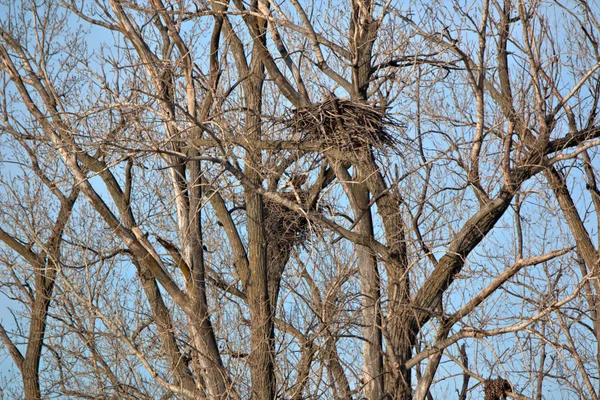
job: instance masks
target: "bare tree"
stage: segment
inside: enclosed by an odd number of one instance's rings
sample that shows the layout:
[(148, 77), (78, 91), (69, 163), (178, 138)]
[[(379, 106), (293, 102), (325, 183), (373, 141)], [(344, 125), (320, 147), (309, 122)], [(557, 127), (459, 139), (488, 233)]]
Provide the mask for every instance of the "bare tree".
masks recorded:
[[(94, 2), (60, 1), (7, 3), (0, 27), (0, 55), (3, 87), (2, 118), (2, 246), (3, 291), (19, 293), (29, 327), (25, 356), (19, 348), (19, 329), (0, 329), (4, 345), (22, 374), (26, 397), (205, 398), (313, 398), (424, 399), (456, 389), (462, 399), (484, 390), (489, 397), (542, 398), (546, 387), (566, 383), (581, 397), (599, 398), (598, 254), (589, 215), (598, 214), (597, 167), (599, 78), (597, 8), (592, 2), (506, 1), (415, 3), (407, 10), (400, 3), (351, 0), (348, 4), (265, 0), (220, 2), (107, 0)], [(74, 208), (77, 197), (86, 197), (86, 204)]]
[[(56, 275), (60, 264), (63, 260), (61, 247), (65, 228), (73, 211), (73, 207), (79, 194), (79, 189), (73, 185), (65, 194), (54, 176), (49, 176), (43, 171), (36, 154), (38, 150), (21, 141), (21, 145), (30, 159), (30, 163), (22, 174), (14, 177), (11, 182), (2, 182), (8, 196), (13, 201), (3, 204), (3, 224), (9, 231), (0, 228), (0, 240), (12, 251), (1, 254), (2, 263), (7, 269), (3, 285), (7, 290), (6, 295), (22, 303), (28, 317), (26, 321), (28, 325), (22, 339), (11, 339), (2, 324), (0, 324), (0, 338), (21, 374), (25, 398), (41, 398), (39, 371), (45, 332), (47, 325), (48, 309), (53, 297)], [(21, 351), (17, 345), (21, 343), (25, 343), (25, 352)], [(30, 184), (16, 182), (24, 180), (31, 180)], [(23, 191), (15, 193), (16, 187), (21, 187)], [(25, 198), (20, 198), (24, 194), (30, 194)], [(22, 212), (30, 209), (32, 213)], [(55, 197), (49, 199), (48, 194)]]

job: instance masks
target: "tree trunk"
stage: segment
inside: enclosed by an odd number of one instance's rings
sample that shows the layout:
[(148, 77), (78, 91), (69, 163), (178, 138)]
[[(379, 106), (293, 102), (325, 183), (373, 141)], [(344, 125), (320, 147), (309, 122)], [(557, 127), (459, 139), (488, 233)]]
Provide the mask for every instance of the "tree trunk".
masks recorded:
[[(248, 187), (245, 191), (248, 243), (248, 252), (250, 275), (246, 289), (251, 318), (250, 363), (252, 382), (252, 398), (263, 400), (272, 400), (275, 396), (276, 386), (274, 368), (274, 327), (273, 316), (269, 294), (269, 268), (267, 254), (268, 243), (264, 225), (264, 213), (262, 197)], [(246, 103), (249, 110), (246, 115), (246, 130), (250, 143), (254, 140), (258, 141), (261, 137), (261, 124), (262, 94), (264, 77), (264, 67), (258, 55), (258, 50), (256, 44), (253, 50), (252, 76), (244, 86)], [(245, 162), (245, 175), (257, 186), (262, 186), (262, 177), (260, 172), (263, 167), (261, 150), (249, 148), (247, 152)], [(264, 32), (265, 26), (258, 26), (257, 30), (263, 35), (260, 40), (264, 39)]]
[[(203, 243), (202, 210), (202, 203), (203, 197), (201, 181), (202, 174), (199, 161), (189, 161), (189, 211), (186, 250), (185, 260), (188, 264), (191, 275), (190, 287), (188, 291), (194, 305), (191, 315), (187, 315), (191, 323), (192, 332), (199, 354), (200, 365), (207, 379), (207, 388), (211, 398), (220, 399), (227, 398), (229, 388), (228, 375), (224, 369), (213, 328), (211, 324), (206, 292), (206, 274)], [(193, 149), (190, 156), (195, 157), (198, 153)]]
[(274, 360), (274, 329), (268, 287), (268, 272), (265, 235), (263, 225), (263, 217), (262, 200), (260, 196), (255, 194), (247, 194), (246, 201), (248, 228), (250, 277), (247, 288), (248, 303), (250, 310), (251, 322), (251, 341), (250, 364), (252, 379), (253, 398), (264, 400), (273, 400), (275, 393)]
[[(32, 308), (28, 339), (26, 353), (22, 365), (22, 375), (25, 399), (28, 400), (36, 400), (41, 399), (41, 395), (39, 377), (39, 368), (42, 349), (46, 326), (46, 319), (54, 284), (52, 280), (47, 287), (45, 283), (46, 279), (42, 276), (40, 278), (36, 277), (36, 296)], [(36, 271), (36, 274), (42, 274), (42, 271)]]
[[(380, 279), (375, 256), (371, 250), (364, 246), (357, 245), (356, 249), (358, 260), (362, 301), (363, 333), (365, 340), (363, 347), (364, 372), (363, 376), (365, 387), (365, 397), (370, 400), (376, 400), (381, 398), (383, 391), (383, 368), (382, 323), (380, 305)], [(365, 184), (357, 184), (355, 188), (355, 196), (358, 208), (354, 213), (355, 218), (360, 218), (358, 229), (361, 234), (373, 237), (373, 222), (369, 202), (369, 192)], [(363, 176), (359, 174), (357, 181), (362, 182)]]
[[(581, 264), (582, 276), (590, 274), (592, 279), (587, 280), (586, 287), (586, 298), (590, 311), (596, 343), (596, 349), (597, 369), (600, 373), (600, 283), (598, 277), (600, 276), (599, 265), (598, 252), (595, 248), (582, 220), (578, 213), (577, 209), (563, 177), (553, 166), (543, 171), (554, 193), (563, 214), (574, 238), (579, 255), (583, 258), (583, 264)], [(591, 181), (595, 177), (588, 175), (588, 186), (595, 186), (595, 182)], [(593, 193), (592, 196), (598, 195)]]

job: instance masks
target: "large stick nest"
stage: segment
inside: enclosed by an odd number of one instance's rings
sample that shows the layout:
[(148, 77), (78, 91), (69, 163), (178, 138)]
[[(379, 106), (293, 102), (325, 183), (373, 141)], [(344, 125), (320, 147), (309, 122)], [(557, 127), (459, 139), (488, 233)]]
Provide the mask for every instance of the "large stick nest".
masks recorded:
[(323, 102), (314, 104), (304, 108), (293, 111), (286, 123), (292, 130), (302, 132), (302, 140), (311, 140), (322, 141), (333, 148), (344, 151), (356, 151), (363, 150), (371, 146), (381, 149), (394, 146), (395, 140), (386, 129), (393, 127), (397, 127), (401, 125), (386, 114), (384, 108), (376, 108), (367, 104), (334, 98), (329, 98)]
[[(275, 245), (280, 248), (292, 247), (300, 241), (306, 239), (309, 232), (309, 222), (306, 217), (288, 208), (283, 205), (265, 198), (264, 201), (264, 226), (270, 243)], [(301, 205), (305, 206), (308, 200), (308, 194), (305, 190), (304, 191), (288, 192), (281, 193), (281, 196), (293, 202), (298, 202), (299, 198)]]

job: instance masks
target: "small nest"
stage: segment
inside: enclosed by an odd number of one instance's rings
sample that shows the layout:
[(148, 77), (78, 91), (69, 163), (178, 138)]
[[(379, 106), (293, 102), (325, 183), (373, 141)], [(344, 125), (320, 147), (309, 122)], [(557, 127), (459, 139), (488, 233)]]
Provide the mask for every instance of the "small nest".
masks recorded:
[(494, 379), (496, 380), (489, 379), (484, 381), (484, 400), (504, 400), (507, 398), (506, 391), (512, 390), (510, 383), (505, 379)]
[[(300, 241), (306, 238), (309, 228), (308, 220), (302, 215), (278, 203), (272, 201), (264, 198), (264, 224), (268, 241), (272, 244), (279, 248), (290, 248)], [(296, 194), (292, 192), (285, 192), (280, 195), (293, 202), (297, 202)], [(301, 200), (301, 204), (305, 204), (308, 199), (308, 193), (305, 191), (298, 191), (298, 196)]]
[(372, 146), (380, 149), (389, 146), (395, 146), (395, 139), (387, 132), (386, 127), (399, 126), (398, 122), (386, 115), (385, 111), (366, 104), (339, 99), (332, 97), (321, 103), (314, 104), (302, 109), (294, 110), (290, 118), (285, 121), (286, 125), (295, 131), (299, 131), (303, 134), (302, 139), (323, 141), (327, 145), (342, 151), (360, 151)]

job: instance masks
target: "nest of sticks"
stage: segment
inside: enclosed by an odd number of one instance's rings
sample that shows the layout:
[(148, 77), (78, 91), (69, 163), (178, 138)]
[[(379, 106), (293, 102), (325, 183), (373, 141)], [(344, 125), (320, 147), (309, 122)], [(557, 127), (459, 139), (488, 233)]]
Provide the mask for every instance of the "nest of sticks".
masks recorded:
[(510, 383), (505, 379), (493, 379), (495, 380), (489, 379), (484, 381), (484, 400), (505, 400), (507, 397), (506, 392), (512, 390)]
[[(290, 248), (300, 241), (305, 239), (309, 231), (309, 222), (306, 217), (280, 204), (264, 198), (264, 224), (269, 243), (279, 248)], [(293, 202), (298, 202), (298, 197), (301, 205), (305, 206), (308, 200), (308, 192), (304, 191), (297, 191), (296, 193), (292, 192), (287, 192), (281, 193), (281, 196)]]
[(381, 149), (395, 145), (395, 139), (388, 133), (388, 128), (401, 126), (398, 122), (388, 116), (383, 108), (377, 108), (370, 105), (332, 97), (320, 103), (313, 104), (307, 107), (292, 111), (291, 116), (285, 121), (286, 125), (295, 131), (302, 133), (302, 140), (316, 140), (324, 142), (328, 146), (343, 151), (356, 151), (363, 150), (371, 146)]

